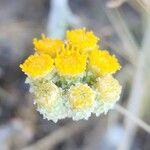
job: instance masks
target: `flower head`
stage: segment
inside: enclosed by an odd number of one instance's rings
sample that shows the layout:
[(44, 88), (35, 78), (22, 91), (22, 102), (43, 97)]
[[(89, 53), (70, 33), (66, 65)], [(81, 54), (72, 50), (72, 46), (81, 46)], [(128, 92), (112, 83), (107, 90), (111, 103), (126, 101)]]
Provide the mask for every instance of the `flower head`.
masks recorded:
[(45, 37), (44, 33), (43, 35), (42, 33), (42, 39), (39, 40), (36, 38), (33, 39), (33, 43), (35, 47), (35, 50), (41, 53), (45, 53), (50, 55), (50, 56), (54, 58), (56, 56), (56, 52), (57, 53), (60, 51), (63, 44), (63, 41), (58, 39), (53, 39)]
[(73, 45), (77, 47), (83, 51), (89, 52), (90, 51), (97, 47), (98, 47), (97, 43), (99, 39), (99, 38), (94, 35), (92, 31), (86, 31), (86, 29), (84, 28), (80, 29), (79, 29), (68, 31), (67, 30), (67, 34), (66, 37), (69, 42)]
[(47, 37), (43, 34), (41, 39), (33, 39), (33, 43), (35, 48), (35, 54), (28, 57), (23, 64), (20, 65), (20, 67), (27, 76), (26, 82), (30, 85), (29, 91), (34, 94), (35, 98), (34, 102), (36, 105), (37, 109), (43, 116), (43, 117), (56, 122), (61, 119), (68, 117), (74, 120), (88, 119), (93, 112), (97, 116), (103, 113), (107, 113), (111, 109), (113, 108), (117, 100), (119, 99), (121, 91), (121, 87), (118, 81), (112, 76), (115, 72), (121, 68), (121, 67), (115, 55), (110, 55), (108, 51), (104, 50), (99, 50), (98, 43), (99, 38), (98, 38), (90, 31), (88, 31), (84, 28), (79, 29), (68, 31), (66, 35), (67, 39), (63, 41), (56, 39), (52, 39)]
[(83, 53), (80, 53), (78, 49), (76, 49), (70, 45), (67, 45), (63, 47), (61, 52), (56, 56), (55, 62), (56, 68), (59, 74), (63, 76), (67, 76), (72, 77), (77, 76), (81, 74), (85, 71), (86, 67), (87, 55)]
[(77, 109), (88, 108), (92, 106), (94, 102), (95, 94), (93, 90), (86, 84), (79, 84), (74, 86), (73, 86), (70, 88), (69, 95), (70, 102), (73, 109)]
[(54, 83), (50, 82), (44, 82), (38, 85), (35, 86), (37, 87), (35, 91), (34, 91), (36, 98), (36, 102), (38, 106), (43, 108), (44, 109), (52, 107), (54, 103), (55, 103), (58, 98), (59, 94), (59, 90), (57, 86)]
[(112, 75), (107, 75), (102, 78), (99, 78), (97, 83), (96, 86), (100, 94), (100, 100), (109, 101), (113, 101), (111, 100), (115, 101), (118, 100), (119, 97), (121, 92), (121, 87), (118, 81), (114, 78), (113, 77)]
[(117, 57), (116, 59), (115, 55), (113, 55), (111, 56), (108, 51), (104, 50), (95, 50), (91, 52), (89, 57), (90, 61), (90, 67), (93, 71), (99, 75), (103, 76), (107, 74), (112, 74), (116, 72), (118, 69), (119, 71), (121, 67), (119, 63), (118, 62)]
[(42, 76), (52, 71), (53, 67), (53, 60), (49, 55), (45, 54), (36, 54), (29, 56), (25, 61), (24, 63), (20, 65), (20, 67), (24, 73), (33, 78)]
[(49, 120), (54, 120), (52, 121), (56, 122), (60, 119), (61, 119), (65, 118), (67, 113), (66, 112), (66, 108), (64, 107), (64, 103), (62, 99), (61, 98), (61, 91), (53, 82), (49, 82), (46, 81), (42, 82), (35, 86), (39, 87), (34, 91), (34, 93), (36, 98), (35, 101), (36, 106), (37, 104), (37, 109), (43, 116), (45, 118)]

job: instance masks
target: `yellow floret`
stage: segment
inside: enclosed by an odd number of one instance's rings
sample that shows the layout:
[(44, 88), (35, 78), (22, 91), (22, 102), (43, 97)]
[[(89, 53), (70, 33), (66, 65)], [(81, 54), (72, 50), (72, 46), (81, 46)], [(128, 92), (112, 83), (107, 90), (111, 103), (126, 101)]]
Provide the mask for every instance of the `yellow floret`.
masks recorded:
[(42, 33), (42, 39), (39, 40), (36, 38), (33, 39), (33, 42), (35, 49), (36, 50), (41, 53), (44, 53), (49, 54), (53, 59), (56, 55), (56, 53), (58, 53), (60, 51), (63, 44), (63, 41), (58, 39), (53, 39), (45, 37), (44, 33), (43, 35)]
[(104, 50), (95, 50), (91, 52), (89, 57), (90, 61), (89, 66), (90, 64), (90, 67), (93, 71), (94, 72), (101, 76), (103, 76), (107, 74), (112, 74), (116, 72), (118, 69), (119, 71), (121, 67), (119, 63), (118, 62), (117, 57), (116, 59), (115, 55), (113, 55), (111, 56), (108, 51)]
[(35, 54), (30, 56), (25, 60), (25, 62), (24, 63), (20, 65), (20, 67), (24, 73), (33, 78), (36, 77), (42, 76), (52, 71), (53, 67), (53, 60), (49, 55), (45, 54)]
[(87, 55), (83, 53), (80, 53), (78, 49), (74, 49), (76, 48), (69, 46), (71, 45), (65, 45), (67, 46), (63, 47), (61, 53), (59, 53), (56, 57), (55, 62), (56, 68), (59, 74), (63, 76), (67, 76), (72, 77), (80, 75), (85, 71), (86, 67)]
[(106, 75), (105, 77), (101, 78), (100, 77), (96, 85), (96, 86), (100, 94), (100, 99), (108, 101), (115, 100), (113, 101), (118, 100), (119, 97), (121, 92), (121, 87), (118, 81), (114, 78), (113, 77), (112, 75)]
[(79, 85), (72, 86), (70, 89), (69, 94), (70, 102), (73, 109), (77, 109), (88, 108), (92, 106), (94, 102), (95, 94), (94, 92), (88, 85), (84, 84), (77, 84)]
[(89, 31), (89, 32), (85, 30), (87, 29), (83, 28), (82, 29), (78, 29), (69, 31), (67, 31), (67, 33), (66, 37), (69, 42), (73, 45), (84, 51), (88, 52), (98, 47), (97, 43), (99, 40), (99, 38), (94, 35), (92, 31)]

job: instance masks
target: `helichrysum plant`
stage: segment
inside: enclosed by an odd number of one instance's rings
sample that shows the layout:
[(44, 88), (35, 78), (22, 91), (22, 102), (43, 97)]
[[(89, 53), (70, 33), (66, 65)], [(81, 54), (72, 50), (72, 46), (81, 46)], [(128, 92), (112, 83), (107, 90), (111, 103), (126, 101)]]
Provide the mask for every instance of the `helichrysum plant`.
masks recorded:
[(27, 58), (24, 63), (19, 66), (27, 76), (26, 81), (30, 86), (30, 92), (34, 94), (35, 98), (34, 103), (36, 106), (38, 111), (43, 115), (43, 117), (56, 122), (60, 119), (67, 118), (65, 117), (71, 118), (74, 120), (88, 119), (92, 113), (98, 116), (103, 113), (107, 113), (109, 109), (112, 109), (114, 105), (119, 99), (121, 91), (121, 87), (119, 83), (113, 76), (121, 67), (115, 55), (111, 55), (107, 50), (101, 50), (98, 44), (99, 38), (94, 35), (92, 31), (88, 31), (84, 28), (68, 31), (67, 31), (66, 35), (66, 39), (63, 41), (59, 39), (53, 39), (46, 37), (43, 33), (41, 39), (33, 39), (35, 53)]

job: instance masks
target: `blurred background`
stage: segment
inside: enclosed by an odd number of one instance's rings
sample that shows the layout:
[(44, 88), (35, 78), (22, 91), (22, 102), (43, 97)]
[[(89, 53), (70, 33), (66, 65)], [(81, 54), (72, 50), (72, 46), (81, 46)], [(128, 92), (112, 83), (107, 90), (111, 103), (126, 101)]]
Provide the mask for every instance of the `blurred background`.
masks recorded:
[[(150, 22), (150, 0), (0, 0), (0, 150), (150, 150), (150, 119), (149, 115), (150, 111)], [(45, 33), (51, 37), (64, 38), (65, 30), (80, 27), (85, 27), (93, 32), (101, 38), (101, 48), (110, 50), (110, 52), (116, 54), (122, 66), (122, 70), (115, 76), (120, 82), (123, 88), (121, 98), (115, 108), (106, 115), (102, 115), (99, 117), (91, 116), (88, 121), (82, 121), (74, 122), (70, 119), (66, 119), (55, 123), (43, 119), (41, 115), (36, 111), (33, 102), (33, 97), (28, 90), (28, 86), (24, 82), (26, 77), (19, 68), (19, 64), (30, 54), (34, 52), (33, 49), (32, 39), (35, 37), (40, 37), (41, 33)]]

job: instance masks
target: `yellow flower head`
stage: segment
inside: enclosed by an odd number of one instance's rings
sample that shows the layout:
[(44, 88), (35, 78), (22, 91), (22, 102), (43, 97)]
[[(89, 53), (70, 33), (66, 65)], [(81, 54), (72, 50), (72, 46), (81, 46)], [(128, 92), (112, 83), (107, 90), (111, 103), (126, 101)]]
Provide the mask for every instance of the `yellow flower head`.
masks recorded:
[(63, 76), (67, 76), (72, 77), (77, 76), (81, 74), (85, 71), (86, 67), (87, 55), (83, 53), (80, 53), (78, 49), (76, 49), (73, 47), (69, 45), (65, 45), (67, 46), (62, 47), (62, 49), (61, 53), (57, 54), (55, 61), (56, 68), (59, 74)]
[(39, 85), (37, 90), (35, 91), (36, 101), (37, 105), (42, 107), (49, 108), (53, 106), (58, 98), (59, 94), (59, 90), (58, 88), (55, 84), (51, 82), (52, 83), (43, 83), (41, 86)]
[(92, 106), (94, 102), (95, 94), (94, 92), (88, 85), (80, 83), (81, 84), (76, 85), (71, 87), (69, 93), (69, 98), (72, 108), (77, 109), (88, 108)]
[(53, 60), (49, 55), (45, 54), (36, 54), (29, 56), (25, 61), (24, 63), (20, 65), (20, 67), (24, 73), (25, 73), (29, 76), (34, 78), (35, 77), (43, 76), (44, 75), (52, 71), (53, 67)]
[(111, 56), (108, 51), (104, 50), (95, 50), (91, 52), (89, 57), (90, 61), (90, 66), (93, 71), (99, 75), (103, 76), (107, 74), (112, 74), (116, 72), (118, 69), (119, 71), (121, 67), (119, 63), (118, 62), (117, 57), (116, 59), (115, 55), (113, 55)]
[(67, 30), (67, 34), (66, 37), (70, 44), (71, 42), (71, 44), (76, 46), (80, 49), (84, 51), (88, 52), (94, 49), (94, 48), (98, 48), (97, 42), (99, 41), (99, 38), (94, 35), (92, 31), (89, 32), (84, 28), (80, 29), (79, 29), (68, 31)]
[(44, 34), (42, 34), (42, 39), (39, 40), (36, 38), (33, 39), (33, 43), (35, 47), (35, 51), (36, 50), (41, 53), (45, 53), (50, 55), (50, 56), (54, 58), (56, 55), (56, 53), (60, 51), (63, 44), (63, 41), (58, 39), (56, 39), (46, 38)]
[(97, 82), (96, 86), (100, 94), (100, 98), (105, 101), (105, 100), (108, 101), (115, 100), (113, 101), (118, 100), (119, 97), (121, 92), (121, 87), (118, 81), (114, 78), (113, 77), (112, 75), (107, 75), (102, 78), (99, 78), (98, 82)]

